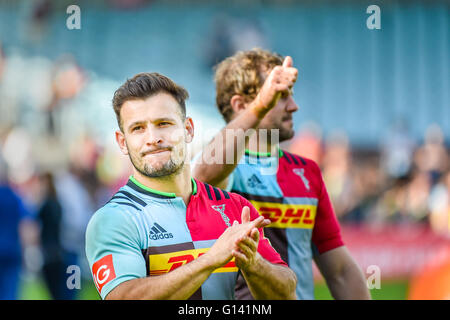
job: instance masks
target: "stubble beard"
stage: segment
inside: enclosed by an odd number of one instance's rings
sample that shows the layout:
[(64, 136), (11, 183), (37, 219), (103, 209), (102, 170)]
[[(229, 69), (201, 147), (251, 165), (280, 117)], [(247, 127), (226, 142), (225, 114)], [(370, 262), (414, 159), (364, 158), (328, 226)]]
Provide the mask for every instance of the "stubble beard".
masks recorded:
[(268, 141), (272, 141), (272, 134), (271, 130), (278, 130), (278, 137), (279, 143), (289, 140), (293, 138), (295, 134), (294, 130), (291, 128), (287, 129), (282, 127), (282, 124), (279, 125), (271, 127), (273, 128), (267, 129)]
[(141, 174), (147, 177), (152, 178), (162, 178), (160, 179), (168, 178), (175, 175), (178, 175), (183, 167), (185, 162), (184, 158), (178, 163), (171, 158), (159, 168), (155, 168), (149, 164), (144, 162), (142, 166), (142, 161), (138, 161), (132, 153), (128, 152), (130, 160), (135, 169)]
[(280, 129), (279, 135), (279, 139), (281, 143), (282, 142), (292, 139), (294, 135), (294, 132), (291, 128), (290, 130), (284, 129)]

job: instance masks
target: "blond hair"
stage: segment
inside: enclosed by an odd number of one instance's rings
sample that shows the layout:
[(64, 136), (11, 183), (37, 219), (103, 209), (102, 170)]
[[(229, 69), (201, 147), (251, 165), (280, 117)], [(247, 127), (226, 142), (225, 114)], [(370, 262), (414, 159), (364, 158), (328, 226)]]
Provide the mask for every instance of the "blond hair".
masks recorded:
[(243, 97), (245, 102), (249, 102), (255, 99), (260, 89), (264, 82), (268, 72), (278, 65), (282, 65), (283, 61), (282, 56), (263, 49), (256, 48), (248, 51), (240, 51), (219, 63), (215, 68), (215, 74), (214, 79), (216, 86), (216, 103), (219, 111), (227, 123), (232, 119), (233, 113), (230, 102), (233, 95), (239, 95)]

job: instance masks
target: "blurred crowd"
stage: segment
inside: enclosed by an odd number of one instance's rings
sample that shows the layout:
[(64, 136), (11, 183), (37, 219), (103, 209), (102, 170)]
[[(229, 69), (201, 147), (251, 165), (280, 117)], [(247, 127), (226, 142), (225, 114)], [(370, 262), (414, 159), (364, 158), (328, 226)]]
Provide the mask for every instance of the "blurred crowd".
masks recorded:
[(111, 193), (126, 180), (129, 169), (117, 150), (109, 145), (99, 127), (95, 125), (102, 112), (110, 112), (110, 108), (101, 107), (110, 103), (105, 98), (91, 92), (110, 92), (111, 83), (105, 80), (97, 81), (96, 76), (84, 72), (70, 56), (64, 56), (53, 61), (43, 58), (29, 57), (16, 53), (6, 54), (0, 47), (0, 138), (0, 299), (17, 299), (19, 294), (21, 277), (26, 276), (42, 278), (52, 299), (76, 299), (78, 291), (69, 289), (67, 282), (69, 266), (78, 266), (81, 270), (81, 281), (92, 283), (84, 252), (84, 235), (87, 224), (92, 214), (109, 199)]
[(323, 139), (320, 128), (313, 123), (308, 123), (302, 128), (289, 146), (290, 150), (315, 160), (320, 165), (328, 191), (337, 215), (341, 223), (368, 223), (381, 226), (385, 224), (400, 223), (417, 223), (429, 225), (435, 232), (450, 237), (450, 150), (446, 146), (443, 133), (440, 127), (435, 124), (430, 125), (424, 135), (423, 141), (415, 141), (408, 132), (408, 127), (401, 119), (392, 125), (378, 147), (370, 149), (353, 146), (349, 143), (348, 137), (342, 132), (331, 133)]
[[(86, 281), (91, 281), (84, 253), (84, 231), (91, 216), (128, 178), (131, 169), (129, 163), (114, 144), (113, 134), (116, 124), (110, 104), (111, 95), (118, 84), (95, 76), (81, 69), (70, 56), (63, 56), (53, 61), (43, 58), (25, 57), (13, 52), (9, 57), (0, 47), (0, 279), (0, 299), (18, 299), (20, 275), (24, 273), (43, 278), (52, 299), (75, 299), (78, 291), (67, 289), (67, 266), (79, 265)], [(324, 135), (318, 125), (310, 123), (301, 126), (296, 136), (287, 146), (291, 151), (313, 159), (321, 166), (324, 178), (337, 215), (341, 223), (368, 223), (381, 225), (389, 223), (419, 223), (429, 225), (436, 233), (450, 235), (450, 176), (449, 153), (442, 130), (437, 125), (431, 125), (421, 141), (415, 141), (408, 132), (406, 124), (398, 121), (375, 148), (363, 148), (351, 145), (345, 133), (340, 132)]]

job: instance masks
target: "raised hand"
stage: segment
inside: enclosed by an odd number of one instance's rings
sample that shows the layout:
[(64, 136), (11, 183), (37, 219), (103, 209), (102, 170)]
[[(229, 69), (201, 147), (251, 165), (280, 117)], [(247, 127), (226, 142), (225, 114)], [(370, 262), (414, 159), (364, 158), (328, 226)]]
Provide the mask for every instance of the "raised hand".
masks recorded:
[(273, 68), (267, 77), (259, 93), (253, 102), (253, 107), (259, 117), (262, 118), (271, 109), (275, 106), (281, 96), (282, 93), (290, 90), (293, 86), (297, 79), (298, 71), (293, 65), (293, 59), (288, 55), (284, 60), (282, 66), (277, 66)]

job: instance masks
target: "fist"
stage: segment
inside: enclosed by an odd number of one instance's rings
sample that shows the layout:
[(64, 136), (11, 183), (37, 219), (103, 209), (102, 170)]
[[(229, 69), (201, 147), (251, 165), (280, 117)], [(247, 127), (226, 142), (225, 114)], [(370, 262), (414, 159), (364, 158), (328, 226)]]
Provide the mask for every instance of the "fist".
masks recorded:
[(276, 105), (283, 92), (288, 92), (296, 82), (298, 74), (298, 70), (293, 67), (292, 57), (288, 56), (284, 60), (282, 66), (277, 66), (273, 68), (267, 77), (256, 98), (253, 105), (258, 116), (262, 118), (266, 113)]

